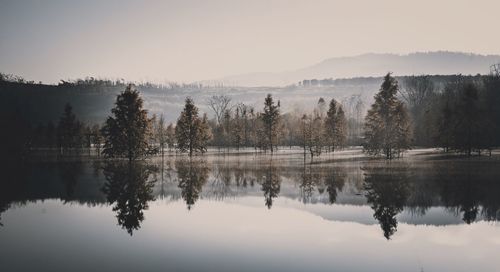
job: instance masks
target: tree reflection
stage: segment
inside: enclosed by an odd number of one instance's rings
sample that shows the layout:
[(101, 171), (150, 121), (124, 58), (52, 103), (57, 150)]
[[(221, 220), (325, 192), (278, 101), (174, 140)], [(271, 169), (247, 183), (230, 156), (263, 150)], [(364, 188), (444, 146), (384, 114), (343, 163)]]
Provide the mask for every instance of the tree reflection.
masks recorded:
[(181, 196), (186, 203), (189, 211), (195, 203), (199, 198), (202, 191), (203, 185), (207, 182), (209, 173), (209, 168), (204, 160), (180, 160), (176, 162), (176, 166), (178, 174), (178, 186), (181, 190)]
[(407, 200), (409, 193), (409, 186), (407, 182), (408, 178), (407, 170), (405, 168), (399, 169), (394, 169), (391, 167), (386, 168), (379, 168), (365, 169), (365, 174), (364, 185), (366, 192), (366, 196), (368, 203), (370, 203), (374, 213), (373, 217), (378, 220), (383, 231), (384, 237), (388, 239), (396, 232), (398, 223), (396, 217), (398, 213), (402, 212)]
[(458, 175), (454, 166), (449, 166), (439, 170), (439, 176), (440, 174), (439, 182), (441, 186), (441, 198), (445, 206), (450, 210), (454, 210), (458, 213), (463, 213), (462, 219), (465, 223), (470, 224), (476, 220), (480, 209), (481, 192), (491, 191), (496, 187), (491, 184), (487, 184), (488, 179), (481, 178), (474, 174), (474, 179), (470, 171), (464, 174)]
[(326, 186), (326, 191), (328, 192), (329, 200), (330, 204), (334, 204), (336, 202), (337, 198), (338, 191), (342, 191), (343, 188), (346, 180), (347, 175), (344, 169), (340, 168), (334, 168), (336, 169), (331, 169), (327, 174), (324, 180), (324, 182)]
[(82, 175), (83, 171), (83, 163), (78, 161), (72, 161), (70, 162), (66, 162), (59, 165), (58, 166), (61, 180), (65, 186), (65, 195), (62, 199), (66, 202), (74, 199), (75, 188), (78, 182), (78, 178)]
[(312, 197), (315, 190), (315, 181), (313, 177), (313, 172), (311, 168), (311, 164), (306, 164), (304, 161), (303, 170), (301, 176), (301, 182), (299, 187), (302, 198), (302, 203), (307, 203), (311, 202)]
[(138, 230), (141, 223), (144, 219), (143, 211), (148, 209), (148, 201), (154, 200), (153, 193), (153, 186), (157, 180), (149, 180), (149, 175), (159, 170), (155, 167), (142, 162), (107, 162), (104, 167), (103, 172), (107, 181), (101, 190), (106, 194), (108, 203), (116, 205), (112, 208), (117, 214), (118, 224), (124, 228), (131, 236), (134, 230)]
[(0, 201), (0, 227), (4, 226), (3, 225), (1, 219), (2, 219), (1, 217), (2, 213), (6, 211), (10, 208), (10, 204), (8, 203), (1, 203)]
[(281, 179), (276, 167), (273, 164), (272, 159), (268, 165), (265, 169), (265, 173), (261, 182), (261, 190), (264, 192), (265, 204), (270, 210), (273, 204), (273, 199), (277, 197), (280, 191)]
[(14, 201), (18, 201), (17, 205), (26, 203), (29, 199), (29, 189), (31, 186), (26, 186), (28, 176), (30, 176), (30, 172), (34, 167), (26, 163), (13, 160), (14, 161), (7, 161), (0, 163), (0, 172), (2, 176), (0, 179), (0, 227), (4, 226), (2, 222), (2, 214), (11, 208)]

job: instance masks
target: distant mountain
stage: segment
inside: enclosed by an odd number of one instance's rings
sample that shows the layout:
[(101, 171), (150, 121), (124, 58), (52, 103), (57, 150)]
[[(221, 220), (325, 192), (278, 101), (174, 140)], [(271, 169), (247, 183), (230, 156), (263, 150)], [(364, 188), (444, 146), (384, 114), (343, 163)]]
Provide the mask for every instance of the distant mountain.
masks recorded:
[(376, 54), (372, 53), (349, 57), (339, 57), (327, 59), (311, 66), (296, 70), (276, 73), (253, 73), (230, 76), (217, 80), (227, 85), (238, 86), (283, 86), (296, 83), (304, 79), (345, 78), (373, 76), (381, 76), (388, 72), (393, 72), (395, 76), (430, 74), (438, 74), (442, 75), (459, 74), (469, 75), (482, 74), (488, 74), (491, 65), (500, 62), (500, 55), (484, 55), (458, 52), (436, 51), (438, 52), (412, 53), (407, 55), (387, 54)]

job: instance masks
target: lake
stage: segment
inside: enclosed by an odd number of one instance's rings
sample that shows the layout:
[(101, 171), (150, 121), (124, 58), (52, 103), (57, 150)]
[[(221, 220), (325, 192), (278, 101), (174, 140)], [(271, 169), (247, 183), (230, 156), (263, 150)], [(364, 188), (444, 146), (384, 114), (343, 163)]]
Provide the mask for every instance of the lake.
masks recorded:
[(249, 153), (235, 154), (212, 154), (191, 158), (172, 155), (135, 163), (76, 158), (32, 162), (3, 168), (0, 192), (0, 264), (3, 271), (300, 271), (500, 271), (500, 231), (500, 161), (496, 158), (449, 158), (415, 151), (405, 158), (391, 161), (367, 159), (357, 153), (336, 155), (327, 154), (318, 159), (305, 159), (299, 152), (283, 152), (273, 156)]

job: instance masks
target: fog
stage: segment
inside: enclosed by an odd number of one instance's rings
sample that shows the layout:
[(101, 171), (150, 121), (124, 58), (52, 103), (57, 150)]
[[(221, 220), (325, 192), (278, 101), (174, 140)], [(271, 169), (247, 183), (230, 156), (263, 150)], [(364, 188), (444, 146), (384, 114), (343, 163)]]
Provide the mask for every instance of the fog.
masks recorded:
[[(470, 1), (376, 1), (267, 1), (178, 1), (149, 1), (146, 6), (134, 1), (93, 1), (80, 2), (50, 1), (1, 1), (0, 18), (0, 71), (22, 75), (33, 80), (56, 84), (60, 79), (81, 78), (88, 76), (150, 81), (161, 83), (165, 81), (189, 82), (218, 79), (231, 75), (251, 73), (295, 71), (333, 57), (355, 56), (366, 53), (395, 53), (399, 54), (443, 50), (489, 54), (499, 54), (500, 38), (497, 33), (499, 2), (494, 0)], [(367, 76), (360, 65), (344, 70), (348, 75)], [(377, 74), (387, 73), (386, 69)]]

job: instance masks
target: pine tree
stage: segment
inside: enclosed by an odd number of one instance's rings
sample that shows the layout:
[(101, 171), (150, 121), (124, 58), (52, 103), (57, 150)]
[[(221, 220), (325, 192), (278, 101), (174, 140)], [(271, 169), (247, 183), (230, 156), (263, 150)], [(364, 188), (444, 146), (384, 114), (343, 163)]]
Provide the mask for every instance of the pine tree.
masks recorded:
[(338, 104), (335, 99), (332, 99), (329, 105), (329, 108), (326, 115), (325, 122), (325, 132), (327, 140), (328, 148), (331, 149), (335, 150), (336, 143), (335, 138), (335, 133), (337, 125), (337, 106)]
[(199, 135), (197, 143), (198, 150), (202, 153), (205, 153), (207, 150), (208, 144), (210, 140), (211, 140), (213, 136), (211, 130), (208, 119), (207, 114), (205, 113), (202, 118), (198, 126), (198, 131), (199, 129), (198, 135)]
[(227, 109), (224, 113), (222, 123), (223, 121), (223, 131), (224, 145), (229, 149), (232, 144), (232, 133), (231, 135), (232, 130), (231, 125), (232, 127), (231, 109)]
[(236, 112), (234, 118), (232, 121), (231, 132), (233, 142), (237, 149), (238, 151), (244, 140), (244, 131), (242, 120), (240, 116), (240, 111), (237, 107)]
[(195, 152), (199, 152), (203, 153), (206, 152), (207, 144), (211, 137), (210, 127), (209, 126), (206, 114), (201, 120), (198, 115), (198, 108), (194, 105), (193, 101), (189, 96), (185, 102), (185, 106), (178, 120), (175, 128), (175, 132), (177, 143), (177, 148), (182, 152), (188, 152), (191, 157)]
[(411, 136), (412, 134), (411, 125), (409, 121), (409, 115), (407, 111), (402, 103), (398, 103), (395, 110), (396, 117), (394, 126), (395, 124), (396, 143), (395, 148), (396, 154), (400, 157), (404, 151), (411, 148)]
[(65, 106), (63, 115), (60, 119), (57, 129), (57, 134), (58, 144), (62, 152), (74, 148), (81, 147), (82, 139), (83, 127), (74, 114), (71, 106), (68, 102)]
[(304, 156), (306, 156), (306, 151), (310, 141), (310, 136), (311, 132), (310, 123), (309, 117), (305, 114), (304, 114), (301, 119), (301, 139), (303, 147), (304, 152)]
[(320, 97), (317, 104), (318, 112), (321, 118), (323, 118), (325, 117), (326, 105), (326, 100), (325, 102), (324, 98)]
[(347, 138), (347, 121), (342, 106), (333, 98), (330, 103), (329, 108), (326, 115), (325, 122), (325, 136), (326, 140), (325, 144), (328, 145), (331, 150), (335, 151), (336, 148), (345, 146)]
[(166, 131), (166, 145), (168, 146), (169, 150), (172, 150), (175, 146), (176, 141), (175, 136), (175, 129), (173, 124), (171, 123), (170, 123), (167, 128)]
[(335, 115), (336, 123), (335, 121), (336, 124), (334, 132), (334, 139), (335, 144), (338, 148), (342, 148), (346, 145), (348, 128), (347, 130), (347, 119), (346, 119), (344, 111), (341, 105), (339, 105), (336, 116)]
[(455, 140), (454, 129), (455, 129), (457, 120), (456, 115), (456, 106), (457, 94), (458, 86), (461, 85), (460, 80), (457, 82), (451, 82), (447, 83), (443, 91), (436, 98), (433, 102), (430, 107), (432, 111), (430, 115), (433, 119), (430, 120), (433, 124), (433, 130), (432, 137), (436, 145), (442, 147), (446, 153), (447, 152), (453, 149)]
[(323, 127), (324, 127), (323, 121), (320, 115), (318, 114), (312, 119), (311, 130), (311, 131), (310, 149), (312, 157), (314, 155), (318, 156), (321, 155), (324, 144), (324, 131)]
[(134, 89), (130, 83), (125, 91), (118, 95), (114, 107), (111, 111), (113, 115), (108, 117), (102, 131), (105, 140), (103, 153), (105, 156), (113, 158), (118, 157), (126, 157), (130, 161), (141, 158), (151, 153), (151, 147), (149, 142), (152, 134), (152, 121), (147, 114), (147, 110), (143, 109), (143, 101), (138, 91)]
[(262, 115), (262, 119), (264, 124), (264, 128), (265, 136), (267, 141), (266, 145), (270, 147), (272, 154), (274, 150), (273, 146), (276, 146), (278, 142), (278, 138), (280, 133), (280, 120), (281, 122), (280, 113), (280, 105), (279, 100), (277, 105), (275, 105), (271, 94), (268, 94), (265, 100), (264, 107), (264, 111)]
[(387, 159), (392, 159), (395, 155), (399, 155), (405, 150), (409, 148), (409, 137), (407, 134), (411, 132), (405, 128), (409, 122), (407, 111), (402, 103), (396, 96), (399, 88), (396, 80), (389, 72), (385, 77), (380, 90), (375, 96), (375, 101), (368, 113), (366, 117), (365, 128), (365, 142), (364, 149), (368, 154), (375, 155), (384, 154)]
[(161, 154), (163, 157), (164, 153), (164, 150), (165, 146), (167, 143), (167, 135), (165, 125), (165, 121), (163, 115), (164, 114), (161, 114), (155, 127), (155, 137), (159, 145)]
[(465, 152), (469, 157), (471, 154), (473, 149), (478, 148), (479, 150), (480, 142), (479, 144), (480, 134), (482, 133), (480, 125), (483, 118), (482, 118), (478, 103), (479, 97), (479, 90), (473, 83), (467, 83), (460, 91), (460, 98), (457, 105), (455, 115), (457, 120), (454, 127), (455, 145), (455, 149)]
[(96, 148), (97, 154), (99, 156), (100, 156), (101, 146), (103, 139), (101, 132), (101, 127), (100, 129), (99, 125), (95, 124), (91, 129), (92, 137), (92, 143), (95, 148)]

